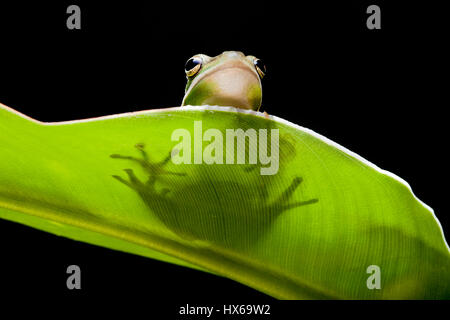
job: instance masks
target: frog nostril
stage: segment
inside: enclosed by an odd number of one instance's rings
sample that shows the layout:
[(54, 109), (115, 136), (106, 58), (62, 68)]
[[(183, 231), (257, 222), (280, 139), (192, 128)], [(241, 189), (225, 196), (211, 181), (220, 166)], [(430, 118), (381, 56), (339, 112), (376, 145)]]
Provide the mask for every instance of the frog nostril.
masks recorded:
[(239, 51), (225, 51), (224, 54), (226, 54), (227, 57), (232, 58), (241, 58), (246, 56), (241, 52)]

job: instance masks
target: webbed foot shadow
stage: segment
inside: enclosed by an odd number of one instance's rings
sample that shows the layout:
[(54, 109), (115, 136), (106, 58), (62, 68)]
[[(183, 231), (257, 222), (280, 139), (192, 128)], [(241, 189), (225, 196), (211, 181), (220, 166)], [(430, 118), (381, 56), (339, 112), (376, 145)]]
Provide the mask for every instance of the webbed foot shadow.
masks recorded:
[[(146, 146), (142, 143), (139, 143), (134, 146), (140, 151), (143, 159), (130, 156), (126, 156), (118, 154), (111, 154), (110, 157), (114, 159), (119, 159), (130, 160), (138, 163), (149, 176), (145, 183), (139, 180), (134, 173), (132, 169), (124, 169), (128, 176), (129, 180), (127, 180), (117, 175), (113, 175), (113, 177), (122, 183), (133, 189), (137, 191), (145, 191), (150, 189), (148, 188), (153, 188), (157, 180), (161, 175), (165, 175), (186, 176), (186, 173), (167, 170), (164, 168), (171, 158), (171, 151), (168, 156), (162, 160), (158, 162), (152, 162), (149, 158), (148, 153), (144, 150)], [(166, 188), (162, 188), (161, 195), (167, 194), (170, 190)]]
[(304, 201), (300, 201), (292, 203), (288, 203), (288, 201), (303, 181), (303, 177), (295, 177), (287, 189), (282, 192), (282, 194), (277, 197), (277, 199), (270, 204), (269, 207), (279, 210), (280, 212), (301, 206), (317, 203), (319, 200), (316, 198)]

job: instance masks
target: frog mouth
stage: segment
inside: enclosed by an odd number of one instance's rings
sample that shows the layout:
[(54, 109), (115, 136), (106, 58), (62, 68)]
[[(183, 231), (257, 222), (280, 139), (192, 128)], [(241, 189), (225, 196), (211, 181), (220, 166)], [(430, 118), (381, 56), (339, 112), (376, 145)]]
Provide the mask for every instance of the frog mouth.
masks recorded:
[(219, 72), (224, 72), (222, 71), (230, 69), (234, 69), (237, 71), (248, 73), (252, 75), (256, 80), (260, 81), (259, 77), (255, 69), (247, 64), (240, 60), (236, 59), (237, 60), (231, 60), (216, 67), (209, 70), (207, 70), (197, 78), (196, 78), (192, 84), (193, 85), (209, 77), (210, 77)]

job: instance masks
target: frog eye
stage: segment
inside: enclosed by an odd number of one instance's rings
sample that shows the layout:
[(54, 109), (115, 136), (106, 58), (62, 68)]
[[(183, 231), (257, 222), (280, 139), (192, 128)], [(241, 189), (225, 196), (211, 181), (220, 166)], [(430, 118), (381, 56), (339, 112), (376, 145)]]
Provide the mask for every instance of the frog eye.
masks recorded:
[(259, 59), (255, 59), (254, 62), (253, 62), (258, 73), (261, 78), (261, 79), (265, 76), (266, 72), (266, 68), (263, 62)]
[(192, 57), (186, 62), (185, 67), (185, 72), (187, 76), (188, 77), (192, 77), (196, 75), (199, 71), (202, 65), (202, 59), (199, 57)]

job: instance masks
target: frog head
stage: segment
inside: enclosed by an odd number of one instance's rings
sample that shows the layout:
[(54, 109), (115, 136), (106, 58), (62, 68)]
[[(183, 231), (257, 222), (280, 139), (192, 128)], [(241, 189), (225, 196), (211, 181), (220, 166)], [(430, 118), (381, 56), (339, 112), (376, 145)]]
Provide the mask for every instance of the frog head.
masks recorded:
[(262, 99), (262, 91), (261, 80), (264, 76), (266, 71), (265, 67), (261, 60), (253, 56), (245, 56), (242, 52), (234, 51), (226, 51), (217, 56), (212, 57), (202, 54), (193, 55), (186, 63), (185, 70), (187, 78), (187, 83), (183, 100), (182, 106), (189, 105), (207, 105), (230, 106), (238, 108), (254, 110), (259, 110)]

